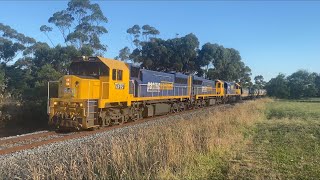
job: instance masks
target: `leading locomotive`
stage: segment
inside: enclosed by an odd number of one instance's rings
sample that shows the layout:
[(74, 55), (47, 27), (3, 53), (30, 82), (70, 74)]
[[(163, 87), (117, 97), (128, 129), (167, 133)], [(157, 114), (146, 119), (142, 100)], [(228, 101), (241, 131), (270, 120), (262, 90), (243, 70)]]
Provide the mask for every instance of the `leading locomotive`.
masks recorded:
[(105, 58), (99, 57), (83, 57), (73, 60), (69, 69), (69, 74), (60, 78), (58, 82), (58, 97), (49, 99), (48, 103), (49, 125), (53, 126), (60, 129), (71, 129), (80, 130), (89, 129), (116, 124), (121, 124), (130, 121), (135, 121), (145, 117), (149, 117), (181, 111), (192, 108), (198, 108), (233, 101), (237, 101), (241, 99), (242, 90), (240, 84), (218, 80), (213, 81), (192, 75), (187, 75), (175, 72), (171, 73), (158, 72), (144, 69), (135, 66), (124, 62)]

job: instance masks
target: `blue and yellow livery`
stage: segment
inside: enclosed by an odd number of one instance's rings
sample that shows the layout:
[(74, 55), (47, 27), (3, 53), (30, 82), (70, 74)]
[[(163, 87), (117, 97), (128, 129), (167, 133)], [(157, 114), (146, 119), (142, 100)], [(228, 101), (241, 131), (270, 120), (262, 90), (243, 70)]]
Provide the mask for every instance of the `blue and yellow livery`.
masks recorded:
[(62, 77), (57, 81), (58, 87), (58, 97), (49, 99), (48, 104), (49, 124), (57, 128), (80, 129), (91, 129), (102, 126), (107, 126), (115, 124), (121, 124), (130, 121), (135, 121), (141, 118), (182, 111), (188, 109), (214, 105), (216, 104), (239, 100), (241, 96), (241, 88), (239, 84), (217, 80), (213, 81), (192, 75), (187, 75), (174, 72), (170, 73), (158, 72), (145, 69), (120, 61), (105, 58), (99, 57), (81, 57), (73, 60), (70, 66), (69, 74)]

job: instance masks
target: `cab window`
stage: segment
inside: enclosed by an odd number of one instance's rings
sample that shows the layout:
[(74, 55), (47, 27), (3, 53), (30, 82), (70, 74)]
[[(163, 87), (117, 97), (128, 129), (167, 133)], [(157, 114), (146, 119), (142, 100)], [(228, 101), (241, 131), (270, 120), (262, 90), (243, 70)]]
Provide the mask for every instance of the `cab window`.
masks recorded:
[(122, 81), (122, 77), (123, 71), (121, 70), (117, 70), (117, 80)]
[(116, 75), (117, 71), (118, 70), (114, 69), (112, 71), (112, 80), (116, 80)]
[(93, 62), (87, 61), (89, 62), (72, 62), (69, 68), (69, 74), (72, 75), (91, 76), (95, 77), (104, 76), (108, 76), (109, 74), (109, 68), (106, 66), (101, 62)]

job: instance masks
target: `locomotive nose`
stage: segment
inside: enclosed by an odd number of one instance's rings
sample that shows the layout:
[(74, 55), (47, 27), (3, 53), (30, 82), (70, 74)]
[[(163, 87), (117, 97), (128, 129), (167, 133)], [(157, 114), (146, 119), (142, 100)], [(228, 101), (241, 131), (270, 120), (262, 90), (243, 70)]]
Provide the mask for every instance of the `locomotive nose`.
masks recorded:
[(76, 89), (78, 88), (79, 84), (79, 83), (76, 79), (76, 77), (69, 75), (65, 76), (60, 79), (60, 91), (59, 93), (60, 97), (65, 98), (73, 98), (77, 97), (77, 93)]

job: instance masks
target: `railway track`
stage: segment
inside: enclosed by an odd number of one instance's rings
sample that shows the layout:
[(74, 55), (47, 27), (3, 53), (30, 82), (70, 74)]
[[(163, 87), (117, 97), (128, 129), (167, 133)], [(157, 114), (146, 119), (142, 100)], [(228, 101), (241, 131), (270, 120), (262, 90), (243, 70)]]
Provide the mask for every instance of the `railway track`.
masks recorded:
[(6, 139), (0, 140), (0, 155), (4, 155), (24, 150), (32, 149), (41, 146), (53, 143), (65, 141), (71, 139), (75, 139), (91, 135), (102, 132), (125, 127), (131, 126), (144, 123), (148, 121), (152, 121), (157, 119), (164, 118), (175, 115), (181, 115), (185, 113), (189, 113), (209, 109), (224, 108), (232, 106), (229, 104), (224, 104), (226, 105), (212, 106), (202, 108), (189, 110), (160, 116), (150, 117), (146, 118), (136, 121), (129, 122), (124, 124), (106, 127), (101, 128), (94, 131), (86, 131), (67, 133), (59, 133), (52, 131), (27, 135), (24, 135)]

